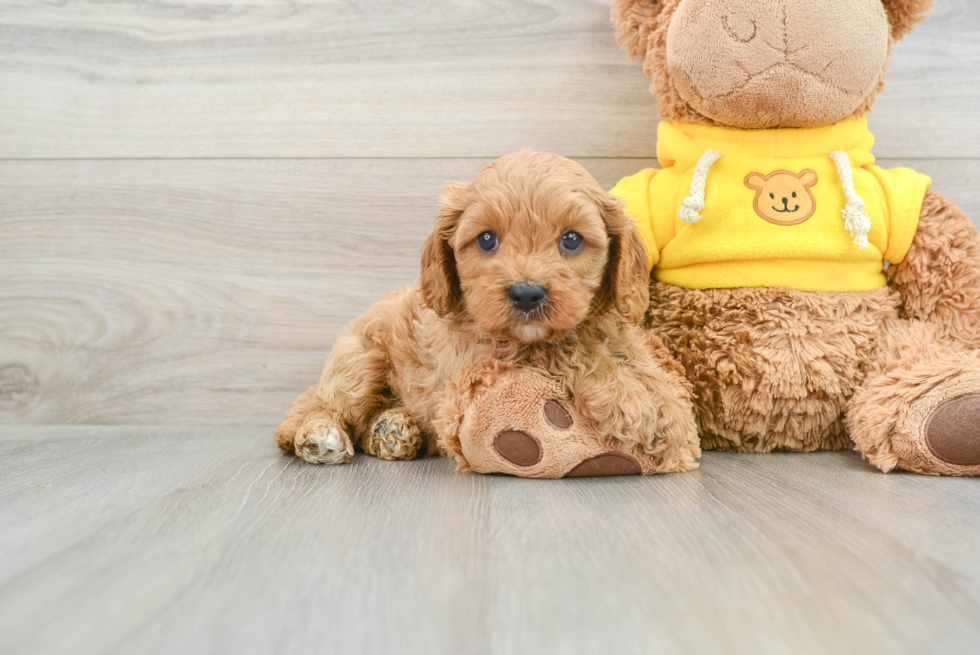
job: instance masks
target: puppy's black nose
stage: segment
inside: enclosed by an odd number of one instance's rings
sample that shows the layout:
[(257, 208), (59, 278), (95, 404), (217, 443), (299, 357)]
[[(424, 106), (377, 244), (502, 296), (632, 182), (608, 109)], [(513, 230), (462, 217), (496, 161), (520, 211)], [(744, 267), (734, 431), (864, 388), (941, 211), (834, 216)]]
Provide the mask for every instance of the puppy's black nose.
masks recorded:
[(515, 283), (508, 289), (507, 294), (508, 298), (511, 299), (515, 308), (525, 313), (529, 313), (542, 305), (547, 297), (546, 289), (540, 285), (524, 283)]

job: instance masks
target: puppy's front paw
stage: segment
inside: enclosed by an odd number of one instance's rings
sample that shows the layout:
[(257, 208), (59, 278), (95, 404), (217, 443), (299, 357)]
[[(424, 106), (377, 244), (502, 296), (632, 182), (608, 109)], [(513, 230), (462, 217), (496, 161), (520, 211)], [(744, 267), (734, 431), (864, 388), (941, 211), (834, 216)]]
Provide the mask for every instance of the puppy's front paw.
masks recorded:
[(347, 433), (334, 422), (326, 419), (315, 419), (304, 424), (297, 433), (294, 441), (295, 453), (305, 461), (315, 464), (345, 464), (350, 462), (354, 453), (353, 445)]
[(382, 413), (375, 422), (369, 434), (362, 442), (362, 446), (365, 452), (384, 460), (409, 460), (414, 458), (418, 452), (422, 444), (421, 432), (412, 418), (404, 413), (396, 410), (390, 410)]

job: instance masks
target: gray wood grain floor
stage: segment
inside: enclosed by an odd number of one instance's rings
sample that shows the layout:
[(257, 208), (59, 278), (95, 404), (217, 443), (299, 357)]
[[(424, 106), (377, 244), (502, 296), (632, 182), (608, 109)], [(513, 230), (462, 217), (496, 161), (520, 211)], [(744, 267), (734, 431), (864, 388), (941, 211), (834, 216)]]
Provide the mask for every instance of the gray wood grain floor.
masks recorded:
[(456, 473), (448, 459), (390, 463), (359, 455), (349, 467), (315, 467), (277, 453), (267, 428), (8, 427), (0, 429), (0, 651), (6, 655), (49, 653), (654, 653), (974, 653), (980, 631), (980, 495), (973, 480), (878, 474), (852, 453), (748, 456), (708, 453), (698, 472), (649, 478), (534, 481)]

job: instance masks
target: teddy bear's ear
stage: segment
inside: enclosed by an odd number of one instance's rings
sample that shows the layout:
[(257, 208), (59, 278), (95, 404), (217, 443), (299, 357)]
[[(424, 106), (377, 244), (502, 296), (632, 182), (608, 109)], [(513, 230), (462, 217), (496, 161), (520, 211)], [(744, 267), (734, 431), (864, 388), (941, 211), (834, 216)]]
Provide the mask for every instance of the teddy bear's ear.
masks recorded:
[(644, 58), (647, 50), (650, 34), (656, 29), (658, 16), (662, 9), (664, 4), (663, 0), (613, 0), (611, 16), (616, 29), (616, 39), (625, 49), (630, 57)]
[(760, 173), (751, 173), (744, 179), (745, 186), (753, 190), (760, 190), (764, 187), (766, 180)]
[(812, 170), (808, 169), (801, 172), (799, 178), (804, 187), (808, 188), (813, 186), (817, 184), (818, 180), (818, 175)]
[(928, 11), (932, 8), (935, 0), (881, 0), (887, 13), (893, 39), (897, 41), (910, 33), (918, 23), (924, 20)]

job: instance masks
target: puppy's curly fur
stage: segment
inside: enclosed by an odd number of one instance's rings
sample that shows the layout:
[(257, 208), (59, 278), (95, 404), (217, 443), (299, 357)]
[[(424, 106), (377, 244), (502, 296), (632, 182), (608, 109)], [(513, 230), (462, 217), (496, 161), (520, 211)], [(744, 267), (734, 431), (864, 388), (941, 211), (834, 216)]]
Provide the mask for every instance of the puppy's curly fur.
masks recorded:
[[(351, 459), (355, 446), (384, 459), (407, 459), (439, 450), (461, 458), (452, 427), (462, 400), (455, 382), (492, 363), (534, 369), (557, 381), (574, 399), (576, 412), (595, 423), (602, 434), (649, 452), (683, 452), (681, 468), (690, 469), (698, 452), (690, 402), (690, 387), (675, 362), (664, 362), (664, 344), (639, 328), (649, 300), (645, 250), (620, 205), (578, 164), (553, 154), (522, 152), (502, 158), (482, 171), (471, 184), (448, 184), (434, 230), (424, 246), (421, 273), (417, 283), (380, 301), (336, 342), (319, 382), (298, 398), (274, 437), (281, 448), (314, 463), (343, 463)], [(545, 287), (548, 299), (541, 308), (528, 313), (517, 310), (507, 293), (510, 285), (529, 281)], [(582, 249), (574, 254), (558, 249), (563, 236), (573, 230), (585, 239)], [(493, 253), (482, 252), (476, 238), (489, 230), (497, 234), (500, 247)]]

